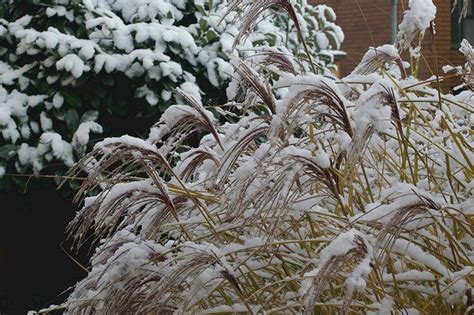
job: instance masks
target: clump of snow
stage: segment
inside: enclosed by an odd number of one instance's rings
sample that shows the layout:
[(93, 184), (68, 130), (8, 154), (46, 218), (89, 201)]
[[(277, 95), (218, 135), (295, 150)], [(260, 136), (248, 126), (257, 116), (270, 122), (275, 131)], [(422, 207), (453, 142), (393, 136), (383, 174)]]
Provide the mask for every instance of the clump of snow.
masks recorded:
[(91, 121), (87, 121), (80, 124), (73, 136), (72, 143), (72, 145), (78, 149), (84, 148), (88, 145), (90, 137), (90, 133), (93, 132), (91, 133), (101, 134), (103, 131), (102, 126), (95, 122)]
[(409, 0), (409, 9), (404, 12), (404, 16), (402, 22), (400, 23), (397, 38), (397, 45), (403, 50), (408, 49), (412, 43), (416, 40), (418, 35), (425, 32), (426, 29), (430, 27), (430, 23), (435, 19), (437, 10), (432, 0)]
[(395, 63), (396, 64), (400, 63), (401, 59), (398, 51), (396, 47), (392, 45), (386, 44), (375, 48), (370, 47), (363, 57), (361, 61), (353, 71), (352, 70), (352, 75), (367, 74), (374, 72), (379, 69), (380, 66), (385, 67), (388, 65), (389, 67)]

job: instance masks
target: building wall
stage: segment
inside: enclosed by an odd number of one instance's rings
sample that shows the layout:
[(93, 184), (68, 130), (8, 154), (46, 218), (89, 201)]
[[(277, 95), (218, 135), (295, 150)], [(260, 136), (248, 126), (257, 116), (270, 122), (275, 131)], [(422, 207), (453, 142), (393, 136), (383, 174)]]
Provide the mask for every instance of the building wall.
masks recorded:
[[(391, 0), (309, 0), (314, 4), (325, 4), (332, 7), (335, 11), (337, 16), (337, 24), (341, 26), (345, 34), (345, 41), (342, 46), (342, 50), (348, 55), (341, 61), (341, 75), (348, 75), (359, 62), (364, 54), (370, 46), (376, 47), (391, 42)], [(432, 49), (432, 38), (427, 30), (422, 46), (422, 54), (426, 61), (420, 61), (420, 78), (425, 79), (438, 72), (442, 74), (441, 67), (446, 64), (459, 65), (464, 63), (462, 56), (456, 49), (451, 49), (451, 7), (450, 0), (433, 0), (437, 8), (435, 45), (436, 50)], [(398, 24), (402, 21), (404, 11), (407, 7), (408, 0), (399, 0), (398, 5)], [(458, 83), (452, 79), (442, 83), (445, 90)], [(403, 58), (408, 61), (408, 56), (404, 53)]]

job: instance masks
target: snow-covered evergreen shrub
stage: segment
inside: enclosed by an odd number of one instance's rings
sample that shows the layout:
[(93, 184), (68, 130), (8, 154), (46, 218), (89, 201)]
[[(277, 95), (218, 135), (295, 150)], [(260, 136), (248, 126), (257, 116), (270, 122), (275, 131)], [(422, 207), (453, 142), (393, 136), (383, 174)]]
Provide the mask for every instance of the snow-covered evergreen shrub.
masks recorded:
[[(182, 102), (167, 109), (146, 140), (127, 136), (107, 139), (97, 144), (73, 171), (87, 170), (89, 176), (82, 186), (78, 196), (82, 196), (102, 184), (103, 192), (85, 199), (84, 206), (70, 226), (70, 232), (80, 244), (92, 234), (100, 241), (92, 259), (88, 276), (78, 284), (63, 307), (70, 314), (100, 313), (167, 314), (223, 313), (344, 314), (350, 313), (388, 314), (392, 312), (415, 314), (463, 314), (472, 311), (473, 252), (473, 161), (474, 93), (469, 89), (456, 96), (443, 94), (426, 82), (409, 76), (395, 46), (386, 45), (368, 50), (357, 68), (347, 78), (335, 79), (312, 73), (301, 73), (294, 61), (274, 51), (234, 62), (233, 80), (227, 91), (233, 109), (227, 122), (218, 121), (215, 114), (226, 115), (226, 106), (207, 107), (183, 89), (176, 92)], [(197, 147), (182, 145), (184, 139), (197, 132), (205, 133)], [(466, 42), (462, 49), (467, 58), (474, 52)], [(468, 63), (461, 73), (468, 78), (472, 70)]]
[[(15, 10), (0, 21), (0, 177), (6, 172), (38, 173), (49, 164), (60, 163), (70, 166), (85, 153), (91, 138), (100, 134), (104, 137), (128, 133), (139, 135), (146, 131), (158, 118), (160, 113), (175, 101), (172, 95), (174, 89), (181, 88), (206, 104), (225, 101), (223, 90), (230, 76), (226, 73), (231, 55), (245, 57), (255, 54), (256, 47), (269, 46), (300, 58), (301, 67), (308, 68), (303, 48), (297, 39), (295, 24), (283, 13), (263, 17), (236, 49), (232, 51), (232, 45), (242, 26), (234, 11), (225, 16), (226, 0), (59, 0), (37, 1), (29, 0), (20, 2), (10, 1), (10, 6)], [(296, 0), (296, 13), (303, 34), (308, 38), (308, 48), (319, 71), (323, 72), (333, 68), (333, 50), (338, 49), (343, 37), (340, 28), (334, 24), (334, 12), (326, 6), (313, 7), (304, 0)], [(61, 167), (56, 166), (53, 171), (60, 172)]]

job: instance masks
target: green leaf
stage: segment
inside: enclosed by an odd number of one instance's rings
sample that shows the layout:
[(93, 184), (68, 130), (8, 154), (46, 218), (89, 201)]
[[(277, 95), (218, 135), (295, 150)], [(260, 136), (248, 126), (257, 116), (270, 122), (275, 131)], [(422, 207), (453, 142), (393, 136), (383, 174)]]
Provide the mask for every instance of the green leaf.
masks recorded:
[(270, 46), (275, 46), (277, 38), (277, 36), (275, 34), (269, 33), (264, 34), (267, 36), (267, 41)]
[(64, 97), (65, 101), (73, 107), (79, 108), (80, 106), (81, 108), (82, 103), (81, 99), (77, 96), (65, 91), (61, 91), (61, 95)]
[(208, 26), (208, 24), (207, 20), (206, 20), (202, 18), (201, 18), (199, 22), (200, 28), (203, 31), (207, 30)]
[(79, 125), (79, 115), (76, 110), (72, 109), (70, 109), (66, 112), (65, 117), (66, 125), (71, 133), (74, 133)]
[(58, 174), (55, 174), (56, 176), (53, 177), (53, 179), (56, 185), (57, 186), (61, 185), (61, 184), (63, 180), (63, 178), (58, 176), (57, 175)]
[(336, 17), (335, 13), (333, 9), (329, 7), (326, 7), (325, 11), (324, 9), (324, 12), (326, 16), (328, 21), (330, 22), (334, 22), (336, 19)]
[(63, 121), (66, 119), (66, 112), (62, 107), (53, 110), (54, 118), (55, 116), (58, 120)]
[(105, 88), (100, 87), (96, 89), (95, 89), (94, 93), (100, 98), (102, 99), (103, 98), (106, 96), (107, 92)]
[(67, 181), (69, 182), (69, 187), (70, 187), (72, 191), (77, 191), (78, 189), (81, 185), (79, 181), (75, 180), (71, 180)]
[[(328, 31), (324, 32), (330, 44), (330, 47), (333, 49), (337, 49), (338, 45), (338, 40), (336, 34), (332, 31)], [(318, 51), (320, 50), (318, 46)]]
[(196, 5), (197, 10), (203, 15), (207, 15), (205, 11), (203, 6), (199, 5)]
[(218, 36), (216, 32), (212, 30), (209, 30), (207, 33), (207, 39), (209, 43), (213, 42), (214, 40), (218, 38)]
[(95, 110), (91, 110), (86, 112), (82, 115), (80, 122), (96, 121), (97, 120), (99, 116), (99, 112)]
[(229, 61), (230, 60), (229, 55), (221, 51), (217, 51), (217, 56), (226, 61)]
[(102, 100), (98, 97), (94, 96), (91, 98), (91, 102), (92, 108), (97, 109), (99, 108), (101, 101)]
[(7, 161), (11, 159), (12, 157), (16, 155), (18, 148), (16, 145), (10, 144), (6, 144), (8, 145), (1, 146), (0, 149), (0, 158), (5, 160)]
[(127, 103), (123, 101), (116, 101), (111, 97), (109, 97), (106, 102), (107, 106), (107, 108), (111, 109), (112, 116), (113, 115), (118, 115), (124, 117), (129, 114), (130, 109)]
[(102, 79), (102, 83), (106, 86), (114, 86), (114, 78), (111, 76), (107, 76)]
[(39, 93), (43, 94), (47, 94), (50, 89), (51, 89), (51, 85), (50, 85), (45, 81), (41, 81), (37, 80), (40, 82), (36, 82), (36, 87)]
[(75, 80), (75, 87), (79, 87), (85, 84), (89, 83), (90, 78), (89, 77), (84, 75), (79, 78)]

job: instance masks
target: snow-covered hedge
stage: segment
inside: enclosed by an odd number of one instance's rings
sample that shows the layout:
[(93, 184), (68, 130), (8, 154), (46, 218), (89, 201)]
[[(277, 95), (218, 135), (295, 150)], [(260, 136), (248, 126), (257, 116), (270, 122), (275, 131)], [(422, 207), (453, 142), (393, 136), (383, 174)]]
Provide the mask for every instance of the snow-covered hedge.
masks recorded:
[[(125, 133), (142, 134), (158, 119), (161, 112), (176, 101), (171, 93), (178, 87), (205, 103), (226, 101), (223, 91), (230, 75), (226, 72), (231, 55), (245, 57), (255, 54), (256, 47), (271, 46), (289, 55), (298, 56), (302, 67), (309, 68), (303, 46), (299, 43), (294, 23), (285, 14), (278, 12), (271, 16), (263, 16), (233, 51), (234, 40), (242, 28), (236, 12), (226, 12), (228, 3), (224, 0), (62, 0), (36, 1), (30, 0), (21, 2), (9, 1), (13, 12), (0, 21), (0, 177), (6, 172), (38, 173), (49, 164), (60, 163), (70, 166), (87, 151), (87, 146), (92, 137), (106, 137)], [(318, 70), (323, 72), (333, 68), (333, 50), (338, 49), (343, 37), (340, 28), (334, 24), (334, 12), (326, 6), (313, 7), (304, 0), (296, 0), (296, 13), (309, 50)], [(55, 166), (55, 172), (60, 172), (61, 167)]]
[[(357, 68), (348, 77), (336, 79), (312, 73), (301, 73), (295, 61), (273, 52), (234, 62), (233, 80), (227, 91), (234, 109), (227, 122), (218, 121), (216, 114), (225, 115), (225, 106), (207, 107), (184, 90), (176, 91), (184, 101), (167, 109), (146, 140), (125, 136), (107, 139), (95, 145), (94, 150), (78, 164), (75, 171), (85, 170), (90, 174), (79, 193), (83, 196), (100, 184), (103, 193), (85, 199), (84, 207), (70, 225), (70, 232), (80, 244), (93, 234), (100, 241), (92, 259), (88, 276), (78, 284), (63, 307), (70, 314), (127, 312), (138, 314), (286, 313), (291, 314), (378, 314), (403, 313), (414, 314), (468, 314), (472, 305), (474, 245), (472, 231), (474, 158), (473, 154), (474, 94), (469, 88), (457, 96), (443, 94), (430, 85), (437, 80), (422, 81), (406, 75), (407, 69), (395, 46), (387, 45), (368, 50)], [(457, 71), (467, 78), (472, 78), (472, 47), (464, 42), (463, 52), (469, 60), (466, 67)], [(182, 146), (183, 139), (197, 132), (205, 134), (197, 147)]]

